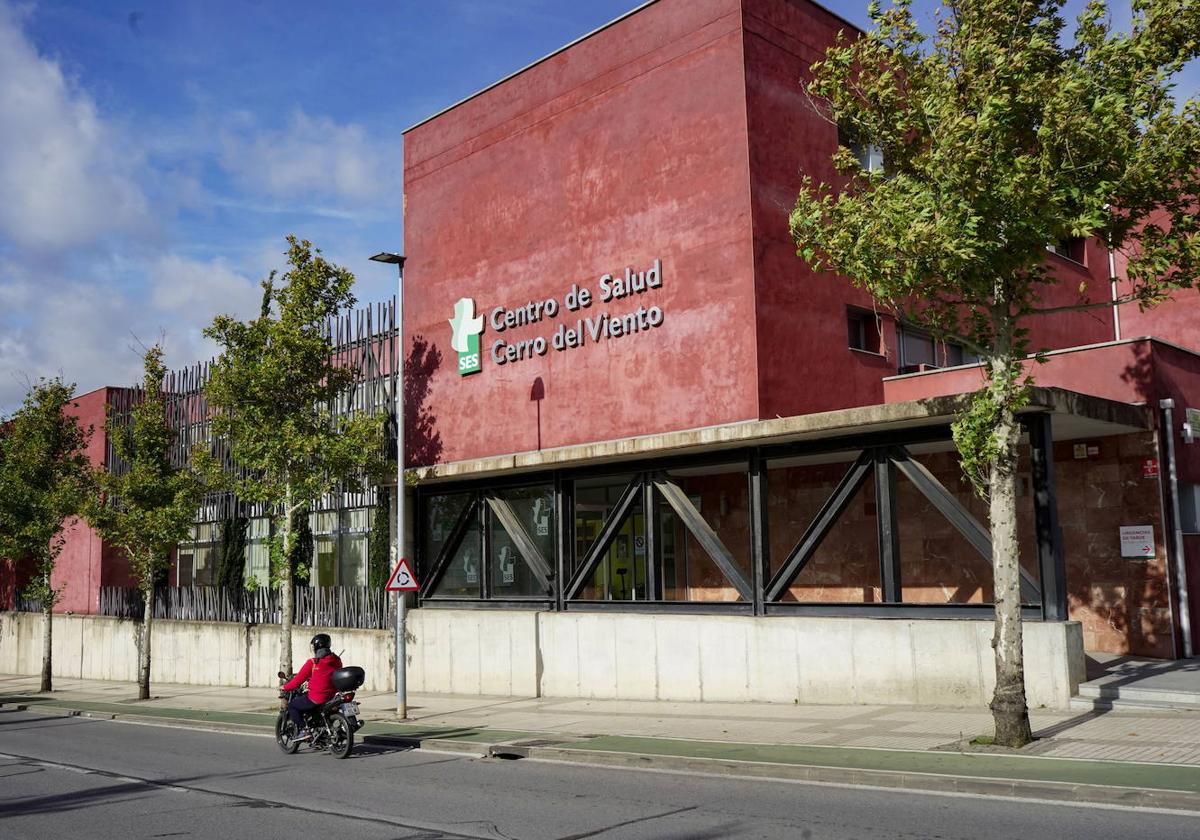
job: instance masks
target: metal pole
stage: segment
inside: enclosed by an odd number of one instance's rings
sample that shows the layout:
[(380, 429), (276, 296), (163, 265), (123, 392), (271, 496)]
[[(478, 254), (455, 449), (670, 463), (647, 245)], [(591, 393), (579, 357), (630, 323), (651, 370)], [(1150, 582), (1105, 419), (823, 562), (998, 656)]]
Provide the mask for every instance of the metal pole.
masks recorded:
[[(404, 354), (403, 331), (403, 263), (398, 263), (398, 287), (396, 321), (397, 341), (396, 366), (397, 481), (396, 494), (396, 552), (397, 564), (403, 559), (405, 536), (405, 500), (404, 477), (405, 443), (404, 426)], [(406, 592), (396, 592), (395, 661), (395, 675), (397, 714), (400, 719), (407, 719), (406, 666)]]
[(1192, 658), (1195, 654), (1193, 649), (1185, 550), (1183, 538), (1177, 467), (1175, 450), (1174, 403), (1173, 399), (1162, 399), (1159, 404), (1163, 412), (1166, 439), (1169, 492), (1171, 498), (1173, 533), (1172, 547), (1176, 566), (1181, 635), (1182, 635), (1184, 658)]

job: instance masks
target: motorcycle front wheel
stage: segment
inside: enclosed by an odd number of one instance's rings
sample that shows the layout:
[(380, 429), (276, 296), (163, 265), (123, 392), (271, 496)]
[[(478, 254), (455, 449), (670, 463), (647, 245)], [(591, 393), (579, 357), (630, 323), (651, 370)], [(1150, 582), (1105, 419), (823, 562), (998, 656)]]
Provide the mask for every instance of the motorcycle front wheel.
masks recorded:
[(285, 712), (281, 712), (276, 721), (275, 733), (277, 744), (281, 750), (287, 754), (295, 754), (299, 747), (299, 742), (296, 738), (297, 732), (294, 724)]
[(328, 748), (330, 753), (336, 758), (341, 759), (348, 757), (353, 748), (354, 738), (354, 728), (350, 723), (346, 716), (339, 712), (329, 715), (330, 744)]

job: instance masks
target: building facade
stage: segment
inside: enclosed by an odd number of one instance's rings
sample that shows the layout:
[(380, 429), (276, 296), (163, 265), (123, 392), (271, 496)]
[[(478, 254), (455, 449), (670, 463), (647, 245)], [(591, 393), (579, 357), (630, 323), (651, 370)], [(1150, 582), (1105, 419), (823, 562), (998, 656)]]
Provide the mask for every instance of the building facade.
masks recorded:
[[(422, 586), (415, 615), (414, 689), (583, 696), (878, 702), (974, 702), (987, 696), (992, 588), (986, 507), (962, 479), (948, 424), (984, 375), (970, 354), (879, 311), (869, 296), (843, 278), (815, 273), (796, 256), (787, 221), (803, 175), (830, 181), (838, 131), (815, 111), (798, 83), (847, 23), (809, 0), (656, 0), (404, 132), (406, 461), (417, 480), (409, 545)], [(1081, 676), (1084, 650), (1180, 659), (1200, 643), (1200, 452), (1184, 424), (1200, 422), (1200, 298), (1193, 291), (1150, 311), (1123, 306), (1059, 315), (1033, 324), (1033, 345), (1048, 352), (1023, 421), (1020, 532), (1031, 698), (1059, 704)], [(380, 524), (373, 497), (335, 500), (313, 511), (317, 584), (364, 583), (366, 534)], [(1074, 303), (1081, 284), (1109, 296), (1109, 253), (1095, 240), (1051, 244), (1046, 261), (1062, 283), (1047, 288), (1048, 303)], [(199, 518), (195, 541), (181, 548), (172, 583), (208, 584), (219, 515)], [(117, 581), (120, 562), (84, 532), (62, 564), (71, 580)], [(247, 575), (261, 573), (264, 511), (251, 512)], [(378, 409), (394, 394), (394, 364), (374, 362)], [(70, 602), (77, 612), (96, 611), (91, 581)]]
[[(420, 474), (417, 548), (426, 606), (810, 615), (985, 616), (991, 600), (985, 508), (961, 477), (947, 430), (955, 399), (980, 387), (983, 374), (970, 355), (879, 312), (868, 295), (841, 278), (815, 274), (795, 253), (787, 218), (804, 174), (830, 181), (838, 131), (815, 111), (798, 82), (847, 23), (806, 0), (659, 0), (636, 11), (405, 132), (406, 348), (423, 381), (422, 429), (407, 455)], [(1029, 616), (1079, 620), (1087, 649), (1170, 657), (1182, 655), (1192, 622), (1183, 581), (1200, 579), (1193, 512), (1200, 451), (1181, 437), (1186, 407), (1199, 404), (1200, 309), (1195, 293), (1143, 314), (1134, 307), (1065, 314), (1033, 323), (1033, 345), (1054, 352), (1037, 373), (1044, 404), (1027, 414), (1021, 521)], [(1096, 241), (1071, 241), (1048, 247), (1047, 262), (1061, 283), (1046, 290), (1051, 302), (1072, 303), (1082, 282), (1108, 296), (1108, 252)], [(1171, 428), (1158, 404), (1174, 399)], [(1132, 558), (1131, 533), (1146, 538)]]

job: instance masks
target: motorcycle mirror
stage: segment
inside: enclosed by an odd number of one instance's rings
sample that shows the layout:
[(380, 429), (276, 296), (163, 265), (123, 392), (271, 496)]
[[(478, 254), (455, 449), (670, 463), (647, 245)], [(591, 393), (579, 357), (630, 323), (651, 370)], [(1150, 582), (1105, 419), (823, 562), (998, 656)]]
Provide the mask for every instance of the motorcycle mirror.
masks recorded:
[(279, 671), (277, 675), (279, 679), (286, 679), (286, 675), (283, 671)]

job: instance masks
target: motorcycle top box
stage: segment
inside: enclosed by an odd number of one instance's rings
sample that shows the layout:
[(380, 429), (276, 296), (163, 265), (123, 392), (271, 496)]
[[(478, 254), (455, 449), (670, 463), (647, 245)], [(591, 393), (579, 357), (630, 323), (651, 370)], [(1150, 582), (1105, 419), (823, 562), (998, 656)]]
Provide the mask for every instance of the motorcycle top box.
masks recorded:
[(331, 679), (334, 688), (339, 691), (352, 691), (357, 689), (362, 686), (365, 680), (365, 673), (363, 668), (354, 666), (342, 668), (333, 672)]

